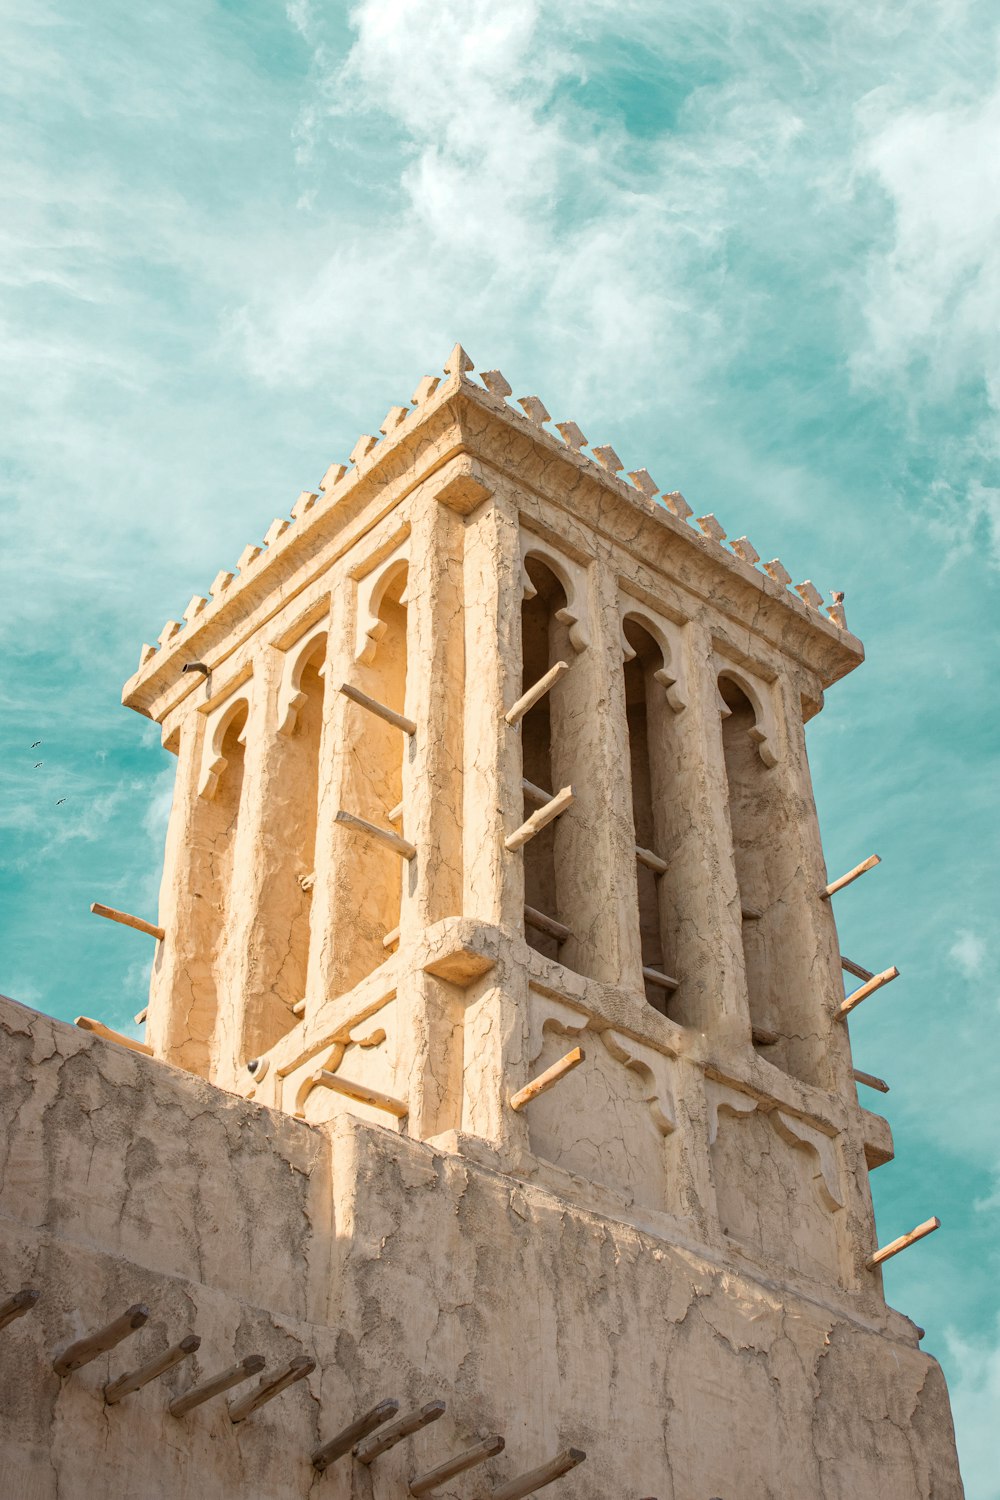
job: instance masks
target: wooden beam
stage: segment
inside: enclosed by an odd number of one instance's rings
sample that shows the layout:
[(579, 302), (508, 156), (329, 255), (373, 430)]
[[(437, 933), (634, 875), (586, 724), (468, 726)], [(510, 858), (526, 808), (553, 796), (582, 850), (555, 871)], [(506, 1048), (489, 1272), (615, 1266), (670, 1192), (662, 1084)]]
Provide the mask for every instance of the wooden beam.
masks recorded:
[(338, 687), (337, 691), (359, 706), (360, 706), (411, 736), (416, 733), (417, 726), (415, 722), (371, 697), (347, 682), (342, 682)]
[(344, 1096), (373, 1107), (381, 1109), (397, 1118), (405, 1118), (408, 1113), (408, 1104), (379, 1091), (343, 1078), (339, 1074), (320, 1069), (312, 1075), (311, 1081), (314, 1086), (325, 1087)]
[(296, 1356), (279, 1373), (269, 1376), (263, 1376), (255, 1389), (242, 1398), (229, 1404), (229, 1418), (234, 1425), (244, 1420), (262, 1406), (276, 1397), (293, 1384), (306, 1377), (316, 1369), (316, 1361), (309, 1356)]
[(375, 839), (408, 861), (416, 856), (417, 848), (392, 830), (386, 829), (363, 818), (341, 809), (335, 815), (335, 821)]
[(404, 804), (402, 800), (389, 810), (387, 815), (388, 819), (392, 824), (402, 820), (404, 809)]
[(53, 1369), (61, 1377), (79, 1369), (103, 1353), (108, 1351), (147, 1323), (151, 1314), (149, 1308), (143, 1304), (134, 1304), (119, 1317), (95, 1332), (67, 1346), (53, 1361)]
[(586, 1452), (570, 1447), (551, 1460), (535, 1469), (502, 1484), (491, 1492), (491, 1500), (520, 1500), (559, 1478), (586, 1460)]
[(382, 940), (383, 948), (388, 949), (398, 945), (400, 938), (400, 928), (398, 925), (385, 934)]
[(669, 867), (667, 862), (652, 851), (636, 845), (635, 852), (637, 861), (660, 875), (666, 873)]
[(510, 1108), (517, 1112), (527, 1104), (547, 1091), (585, 1060), (585, 1053), (582, 1048), (576, 1047), (511, 1097)]
[(331, 1464), (348, 1453), (357, 1443), (386, 1422), (398, 1412), (399, 1402), (394, 1399), (387, 1399), (379, 1403), (317, 1448), (311, 1454), (312, 1465), (321, 1473)]
[(0, 1302), (0, 1329), (4, 1328), (33, 1309), (40, 1296), (39, 1290), (22, 1289)]
[(754, 1046), (769, 1046), (777, 1044), (781, 1040), (780, 1034), (774, 1031), (757, 1027), (752, 1028), (752, 1041)]
[(834, 894), (880, 863), (882, 858), (877, 855), (872, 855), (837, 880), (829, 884), (820, 891), (820, 899), (828, 899)]
[(204, 1403), (263, 1370), (266, 1360), (261, 1354), (251, 1354), (237, 1364), (193, 1387), (169, 1403), (167, 1409), (172, 1416), (180, 1417)]
[(657, 970), (644, 966), (642, 971), (645, 981), (657, 987), (672, 992), (679, 987), (680, 981)]
[(306, 1007), (306, 1001), (304, 998), (296, 1002), (291, 1008), (294, 1015), (298, 1017), (301, 1017), (305, 1015)]
[(575, 794), (571, 785), (563, 788), (533, 814), (513, 833), (505, 839), (505, 847), (512, 852), (519, 849), (570, 806), (574, 800)]
[(77, 1027), (107, 1040), (118, 1044), (130, 1050), (146, 1056), (152, 1056), (153, 1052), (151, 1047), (147, 1044), (126, 1036), (109, 1028), (99, 1021), (85, 1016), (77, 1016), (74, 1023)]
[(742, 921), (753, 921), (760, 920), (763, 915), (763, 910), (752, 906), (744, 905), (741, 908), (741, 915)]
[(558, 921), (530, 906), (524, 905), (524, 918), (526, 924), (548, 934), (561, 942), (572, 936), (571, 929)]
[(436, 1400), (426, 1404), (417, 1410), (409, 1413), (357, 1444), (354, 1449), (354, 1456), (357, 1461), (366, 1465), (406, 1437), (439, 1419), (445, 1413), (446, 1403), (442, 1400)]
[(89, 907), (92, 913), (132, 928), (162, 941), (165, 936), (165, 930), (143, 919), (99, 903), (95, 902)]
[(557, 681), (570, 670), (570, 664), (565, 661), (558, 661), (530, 688), (515, 702), (505, 715), (506, 723), (516, 725), (536, 703), (550, 691)]
[(856, 1081), (866, 1086), (882, 1093), (886, 1094), (890, 1091), (890, 1087), (888, 1083), (882, 1079), (874, 1075), (855, 1069), (853, 1072), (853, 1076)]
[(522, 777), (522, 790), (524, 797), (538, 805), (543, 805), (551, 800), (553, 794)]
[(874, 975), (869, 981), (847, 996), (838, 1009), (837, 1015), (842, 1018), (847, 1016), (860, 1003), (899, 975), (899, 970), (895, 966)]
[(121, 1376), (104, 1387), (104, 1395), (107, 1405), (116, 1404), (127, 1395), (141, 1388), (193, 1354), (200, 1347), (201, 1339), (196, 1335), (189, 1335), (134, 1371)]
[(140, 1012), (136, 1013), (133, 1018), (136, 1025), (142, 1025), (146, 1022), (148, 1013), (148, 1006), (143, 1008)]
[(892, 1242), (883, 1248), (878, 1249), (866, 1262), (867, 1268), (872, 1269), (933, 1232), (939, 1228), (941, 1221), (935, 1216), (919, 1225), (915, 1228)]
[(874, 977), (874, 973), (855, 963), (847, 958), (842, 954), (840, 960), (842, 969), (863, 981), (868, 981)]
[(462, 1472), (476, 1466), (504, 1450), (505, 1442), (503, 1436), (493, 1435), (484, 1439), (462, 1453), (430, 1470), (413, 1477), (409, 1484), (410, 1494), (417, 1497), (428, 1494)]

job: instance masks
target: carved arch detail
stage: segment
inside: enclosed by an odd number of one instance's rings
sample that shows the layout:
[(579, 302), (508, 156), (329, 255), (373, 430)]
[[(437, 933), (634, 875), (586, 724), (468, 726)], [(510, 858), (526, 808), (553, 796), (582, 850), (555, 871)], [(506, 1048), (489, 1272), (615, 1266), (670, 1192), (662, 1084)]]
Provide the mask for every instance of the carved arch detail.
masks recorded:
[(250, 682), (237, 689), (208, 714), (204, 732), (198, 787), (198, 795), (209, 801), (214, 797), (221, 777), (227, 765), (227, 759), (222, 754), (222, 746), (227, 732), (235, 715), (242, 705), (246, 707), (247, 721), (238, 737), (239, 743), (246, 744), (246, 733), (252, 711)]
[[(778, 757), (775, 747), (779, 742), (771, 687), (762, 680), (742, 667), (717, 658), (716, 663), (717, 680), (726, 679), (736, 684), (746, 696), (754, 711), (755, 723), (749, 731), (750, 737), (757, 746), (759, 757), (767, 768), (777, 765)], [(718, 701), (722, 717), (728, 717), (731, 711), (719, 692)]]
[[(357, 583), (357, 626), (355, 659), (359, 664), (372, 663), (380, 640), (388, 627), (379, 612), (389, 588), (402, 574), (408, 571), (410, 561), (409, 538), (407, 538)], [(399, 598), (404, 605), (407, 601), (407, 585)]]
[(822, 1202), (831, 1212), (843, 1207), (843, 1202), (834, 1141), (809, 1123), (775, 1108), (770, 1117), (772, 1125), (780, 1138), (793, 1147), (804, 1148), (813, 1153), (816, 1159), (814, 1182)]
[(675, 623), (668, 621), (646, 604), (627, 595), (619, 594), (619, 609), (621, 632), (621, 645), (624, 661), (632, 660), (636, 653), (627, 640), (624, 627), (627, 621), (635, 621), (654, 639), (662, 654), (663, 666), (654, 672), (654, 678), (663, 685), (669, 706), (677, 713), (686, 707), (688, 699), (681, 630)]
[(566, 605), (556, 612), (556, 618), (567, 626), (571, 645), (580, 653), (590, 645), (587, 570), (581, 565), (569, 559), (543, 539), (522, 529), (520, 539), (522, 599), (533, 598), (537, 591), (527, 571), (527, 561), (532, 558), (540, 559), (555, 576), (563, 588), (566, 598)]
[[(318, 643), (327, 638), (329, 631), (329, 621), (325, 618), (310, 628), (285, 651), (278, 691), (277, 712), (277, 732), (287, 737), (294, 732), (299, 712), (306, 700), (306, 696), (301, 690), (301, 681), (305, 668), (315, 657)], [(320, 677), (325, 675), (325, 659), (318, 669)]]
[(752, 1114), (758, 1108), (758, 1100), (716, 1080), (705, 1078), (705, 1093), (708, 1110), (708, 1133), (709, 1145), (714, 1145), (717, 1139), (719, 1126), (719, 1116), (723, 1113), (738, 1117)]
[(609, 1055), (643, 1080), (647, 1095), (640, 1101), (647, 1105), (658, 1130), (665, 1136), (673, 1132), (677, 1127), (675, 1103), (669, 1077), (673, 1065), (664, 1055), (623, 1034), (610, 1029), (599, 1034)]

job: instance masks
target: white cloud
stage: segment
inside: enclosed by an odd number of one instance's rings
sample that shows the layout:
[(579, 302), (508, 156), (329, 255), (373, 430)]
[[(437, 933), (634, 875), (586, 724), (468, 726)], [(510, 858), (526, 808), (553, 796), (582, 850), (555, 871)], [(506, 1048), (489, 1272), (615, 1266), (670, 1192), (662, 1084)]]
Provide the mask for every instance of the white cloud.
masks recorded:
[(963, 929), (956, 934), (956, 938), (949, 951), (949, 956), (967, 978), (972, 978), (982, 973), (987, 953), (987, 946), (983, 938), (973, 930)]
[(955, 1330), (948, 1331), (946, 1335), (951, 1367), (956, 1373), (951, 1382), (950, 1393), (962, 1464), (962, 1472), (968, 1500), (1000, 1500), (1000, 1466), (997, 1462), (997, 1414), (1000, 1410), (1000, 1321), (993, 1342), (968, 1339)]

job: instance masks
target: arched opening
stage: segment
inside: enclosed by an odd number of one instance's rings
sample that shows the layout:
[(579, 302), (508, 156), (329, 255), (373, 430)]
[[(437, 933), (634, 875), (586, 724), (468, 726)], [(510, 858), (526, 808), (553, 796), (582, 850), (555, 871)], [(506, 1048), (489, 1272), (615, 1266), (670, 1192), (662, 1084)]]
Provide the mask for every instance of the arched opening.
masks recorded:
[(719, 693), (729, 713), (722, 719), (722, 738), (728, 786), (728, 812), (742, 915), (742, 926), (748, 1002), (755, 1046), (772, 1061), (779, 1060), (773, 1048), (781, 1030), (774, 974), (768, 940), (771, 874), (776, 853), (774, 833), (774, 796), (770, 774), (761, 759), (752, 734), (758, 719), (752, 702), (737, 681), (724, 674), (719, 677)]
[(648, 1003), (664, 1015), (670, 1014), (675, 974), (675, 960), (669, 896), (670, 867), (665, 855), (671, 843), (672, 796), (667, 782), (673, 712), (667, 705), (664, 689), (654, 675), (664, 667), (663, 651), (647, 630), (634, 619), (626, 619), (623, 627), (626, 640), (634, 655), (625, 662), (624, 670), (633, 822), (635, 839), (639, 929), (645, 992)]
[[(557, 615), (566, 608), (566, 592), (550, 568), (537, 558), (528, 557), (525, 567), (535, 593), (523, 600), (521, 615), (522, 645), (522, 692), (526, 692), (559, 660), (572, 662), (575, 655), (566, 625)], [(525, 935), (529, 944), (547, 957), (558, 960), (570, 935), (562, 913), (556, 855), (558, 820), (547, 825), (524, 846)], [(559, 682), (525, 714), (520, 723), (525, 819), (565, 783), (559, 779), (560, 757), (553, 754), (553, 709), (560, 686)]]
[(243, 797), (245, 761), (244, 735), (250, 705), (242, 698), (232, 708), (224, 728), (216, 739), (223, 768), (218, 772), (211, 798), (202, 802), (196, 836), (199, 847), (192, 865), (193, 885), (191, 961), (189, 967), (193, 1001), (189, 1019), (190, 1032), (207, 1045), (218, 1044), (219, 1001), (226, 988), (226, 941), (231, 920), (237, 830)]
[[(337, 835), (349, 841), (350, 857), (339, 863), (336, 895), (343, 910), (352, 912), (352, 953), (346, 959), (342, 984), (348, 989), (385, 961), (397, 942), (403, 886), (409, 869), (408, 862), (383, 843), (349, 826)], [(402, 803), (404, 757), (410, 752), (407, 733), (357, 703), (347, 702), (345, 718), (344, 766), (341, 797), (344, 810), (405, 838), (406, 813)], [(377, 613), (382, 628), (368, 664), (358, 666), (355, 685), (371, 698), (402, 715), (405, 711), (407, 676), (407, 564), (403, 560), (394, 567), (381, 592)]]

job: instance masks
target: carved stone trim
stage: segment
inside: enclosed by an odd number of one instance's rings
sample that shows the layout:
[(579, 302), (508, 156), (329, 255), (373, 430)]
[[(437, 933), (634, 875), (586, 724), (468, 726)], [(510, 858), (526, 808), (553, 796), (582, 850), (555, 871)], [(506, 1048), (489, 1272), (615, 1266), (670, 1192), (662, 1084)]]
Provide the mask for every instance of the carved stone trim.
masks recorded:
[(648, 1092), (642, 1102), (648, 1106), (657, 1128), (665, 1137), (677, 1128), (676, 1111), (670, 1080), (671, 1062), (662, 1054), (616, 1031), (610, 1029), (601, 1033), (601, 1040), (611, 1056), (643, 1080)]
[(570, 641), (576, 651), (581, 652), (590, 644), (587, 570), (582, 565), (571, 560), (541, 537), (521, 529), (520, 541), (522, 597), (529, 600), (538, 592), (531, 581), (526, 565), (529, 558), (538, 558), (548, 566), (562, 586), (566, 597), (566, 606), (555, 612), (557, 618), (568, 627)]
[[(325, 618), (310, 628), (285, 651), (278, 693), (277, 714), (277, 733), (288, 736), (293, 733), (299, 712), (306, 700), (306, 696), (301, 690), (301, 679), (306, 666), (313, 655), (318, 641), (326, 638), (329, 632), (329, 621)], [(325, 662), (318, 668), (321, 676), (325, 675)]]
[[(741, 666), (735, 665), (717, 656), (714, 661), (717, 679), (725, 678), (735, 683), (745, 694), (754, 710), (755, 724), (749, 731), (751, 739), (756, 743), (761, 760), (769, 769), (777, 764), (778, 756), (775, 747), (779, 742), (771, 687)], [(722, 717), (728, 717), (731, 711), (719, 692), (718, 701)]]
[(801, 1119), (776, 1109), (770, 1115), (771, 1122), (780, 1138), (794, 1147), (803, 1147), (811, 1151), (816, 1158), (817, 1166), (814, 1176), (816, 1187), (825, 1206), (832, 1211), (844, 1207), (838, 1169), (835, 1141)]
[(652, 674), (665, 688), (668, 703), (675, 712), (681, 712), (686, 706), (688, 698), (682, 641), (680, 629), (673, 621), (669, 621), (646, 604), (626, 594), (619, 593), (619, 609), (623, 658), (626, 662), (634, 658), (635, 653), (628, 641), (624, 629), (626, 621), (633, 620), (649, 633), (661, 651), (664, 665)]
[(245, 745), (247, 728), (252, 714), (251, 679), (237, 688), (208, 714), (205, 726), (198, 786), (198, 795), (209, 801), (214, 797), (219, 785), (219, 780), (227, 765), (227, 760), (222, 754), (222, 745), (233, 718), (241, 705), (245, 705), (247, 710), (247, 721), (238, 737), (239, 743)]
[[(357, 625), (355, 658), (358, 663), (370, 663), (374, 658), (378, 643), (387, 630), (386, 622), (380, 618), (379, 611), (388, 588), (410, 564), (410, 544), (408, 536), (370, 572), (357, 582)], [(407, 592), (405, 587), (399, 601), (406, 604)]]
[(705, 1094), (708, 1107), (709, 1146), (715, 1144), (718, 1135), (719, 1117), (722, 1112), (738, 1117), (752, 1114), (758, 1107), (758, 1100), (733, 1088), (714, 1080), (705, 1078)]

